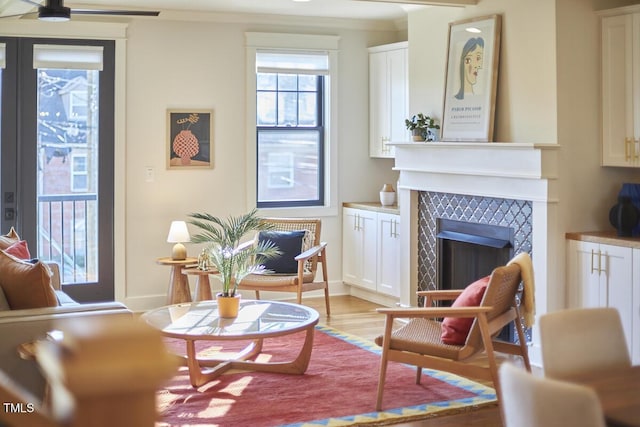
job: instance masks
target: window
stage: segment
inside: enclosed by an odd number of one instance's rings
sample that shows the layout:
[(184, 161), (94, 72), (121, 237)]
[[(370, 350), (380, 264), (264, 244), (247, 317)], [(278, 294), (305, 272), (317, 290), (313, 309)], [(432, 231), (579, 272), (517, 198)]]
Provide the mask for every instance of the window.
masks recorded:
[(71, 190), (74, 192), (86, 192), (89, 190), (88, 179), (88, 172), (87, 157), (86, 153), (72, 153), (71, 160)]
[(258, 51), (256, 57), (257, 70), (256, 79), (257, 172), (257, 204), (259, 208), (269, 207), (320, 206), (324, 204), (324, 86), (328, 60), (327, 53), (293, 53), (269, 51)]
[(246, 127), (247, 205), (269, 210), (269, 215), (325, 216), (338, 214), (337, 104), (338, 49), (340, 37), (331, 35), (285, 34), (279, 33), (246, 32), (246, 88)]

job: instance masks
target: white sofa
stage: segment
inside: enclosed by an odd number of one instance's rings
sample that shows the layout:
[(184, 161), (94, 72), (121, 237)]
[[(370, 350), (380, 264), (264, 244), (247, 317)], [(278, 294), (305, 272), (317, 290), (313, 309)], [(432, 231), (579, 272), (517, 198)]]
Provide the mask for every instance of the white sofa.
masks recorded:
[(18, 346), (23, 343), (45, 338), (47, 333), (53, 329), (55, 321), (81, 321), (91, 316), (101, 316), (128, 313), (132, 313), (123, 303), (115, 302), (93, 303), (81, 304), (74, 301), (61, 291), (59, 269), (57, 264), (49, 264), (53, 274), (51, 282), (56, 292), (60, 305), (55, 307), (28, 309), (10, 310), (1, 288), (0, 289), (0, 369), (26, 390), (38, 398), (42, 398), (44, 390), (44, 380), (38, 369), (36, 362), (32, 360), (23, 360), (17, 350)]

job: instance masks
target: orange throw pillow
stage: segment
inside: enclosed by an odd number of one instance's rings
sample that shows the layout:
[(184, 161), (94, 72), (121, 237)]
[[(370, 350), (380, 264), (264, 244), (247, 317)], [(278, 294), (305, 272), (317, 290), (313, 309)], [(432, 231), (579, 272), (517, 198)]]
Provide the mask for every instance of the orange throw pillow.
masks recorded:
[(58, 303), (55, 292), (51, 284), (51, 270), (44, 264), (40, 261), (33, 264), (27, 261), (21, 260), (0, 250), (0, 285), (5, 295), (7, 302), (12, 310), (19, 309), (25, 309), (57, 306)]
[[(442, 332), (441, 337), (442, 342), (446, 344), (459, 345), (464, 345), (474, 320), (473, 318), (445, 317), (441, 325)], [(451, 307), (461, 307), (478, 306), (481, 302), (489, 282), (490, 276), (487, 276), (474, 282), (466, 287), (463, 291), (456, 299)]]
[(3, 250), (7, 248), (13, 244), (21, 240), (19, 236), (13, 227), (11, 227), (10, 231), (5, 235), (0, 235), (0, 249)]

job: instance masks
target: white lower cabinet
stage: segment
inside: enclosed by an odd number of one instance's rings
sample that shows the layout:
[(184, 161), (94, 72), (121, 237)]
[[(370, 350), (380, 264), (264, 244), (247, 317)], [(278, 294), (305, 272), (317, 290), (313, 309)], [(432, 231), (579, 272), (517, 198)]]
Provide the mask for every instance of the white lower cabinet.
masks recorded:
[(400, 252), (399, 215), (384, 213), (377, 213), (377, 291), (389, 295), (400, 298)]
[(619, 311), (631, 356), (634, 364), (640, 364), (640, 249), (634, 249), (630, 247), (574, 240), (569, 240), (568, 249), (569, 307), (575, 308), (584, 307), (614, 307)]
[(400, 273), (399, 269), (400, 255), (399, 215), (354, 208), (343, 208), (343, 282), (387, 295), (399, 297)]
[(372, 290), (376, 290), (376, 244), (377, 236), (376, 227), (377, 217), (375, 212), (349, 208), (344, 208), (343, 213), (343, 282), (360, 286)]

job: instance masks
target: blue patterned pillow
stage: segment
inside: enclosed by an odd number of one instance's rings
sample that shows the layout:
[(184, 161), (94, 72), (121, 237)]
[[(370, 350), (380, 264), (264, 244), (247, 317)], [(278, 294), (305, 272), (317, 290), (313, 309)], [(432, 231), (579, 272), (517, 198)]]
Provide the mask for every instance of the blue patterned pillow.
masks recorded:
[(298, 231), (261, 231), (258, 238), (259, 242), (266, 241), (271, 241), (282, 252), (281, 255), (267, 260), (263, 263), (265, 268), (279, 274), (288, 274), (297, 273), (298, 263), (294, 258), (302, 252), (302, 245), (305, 234), (303, 229)]

